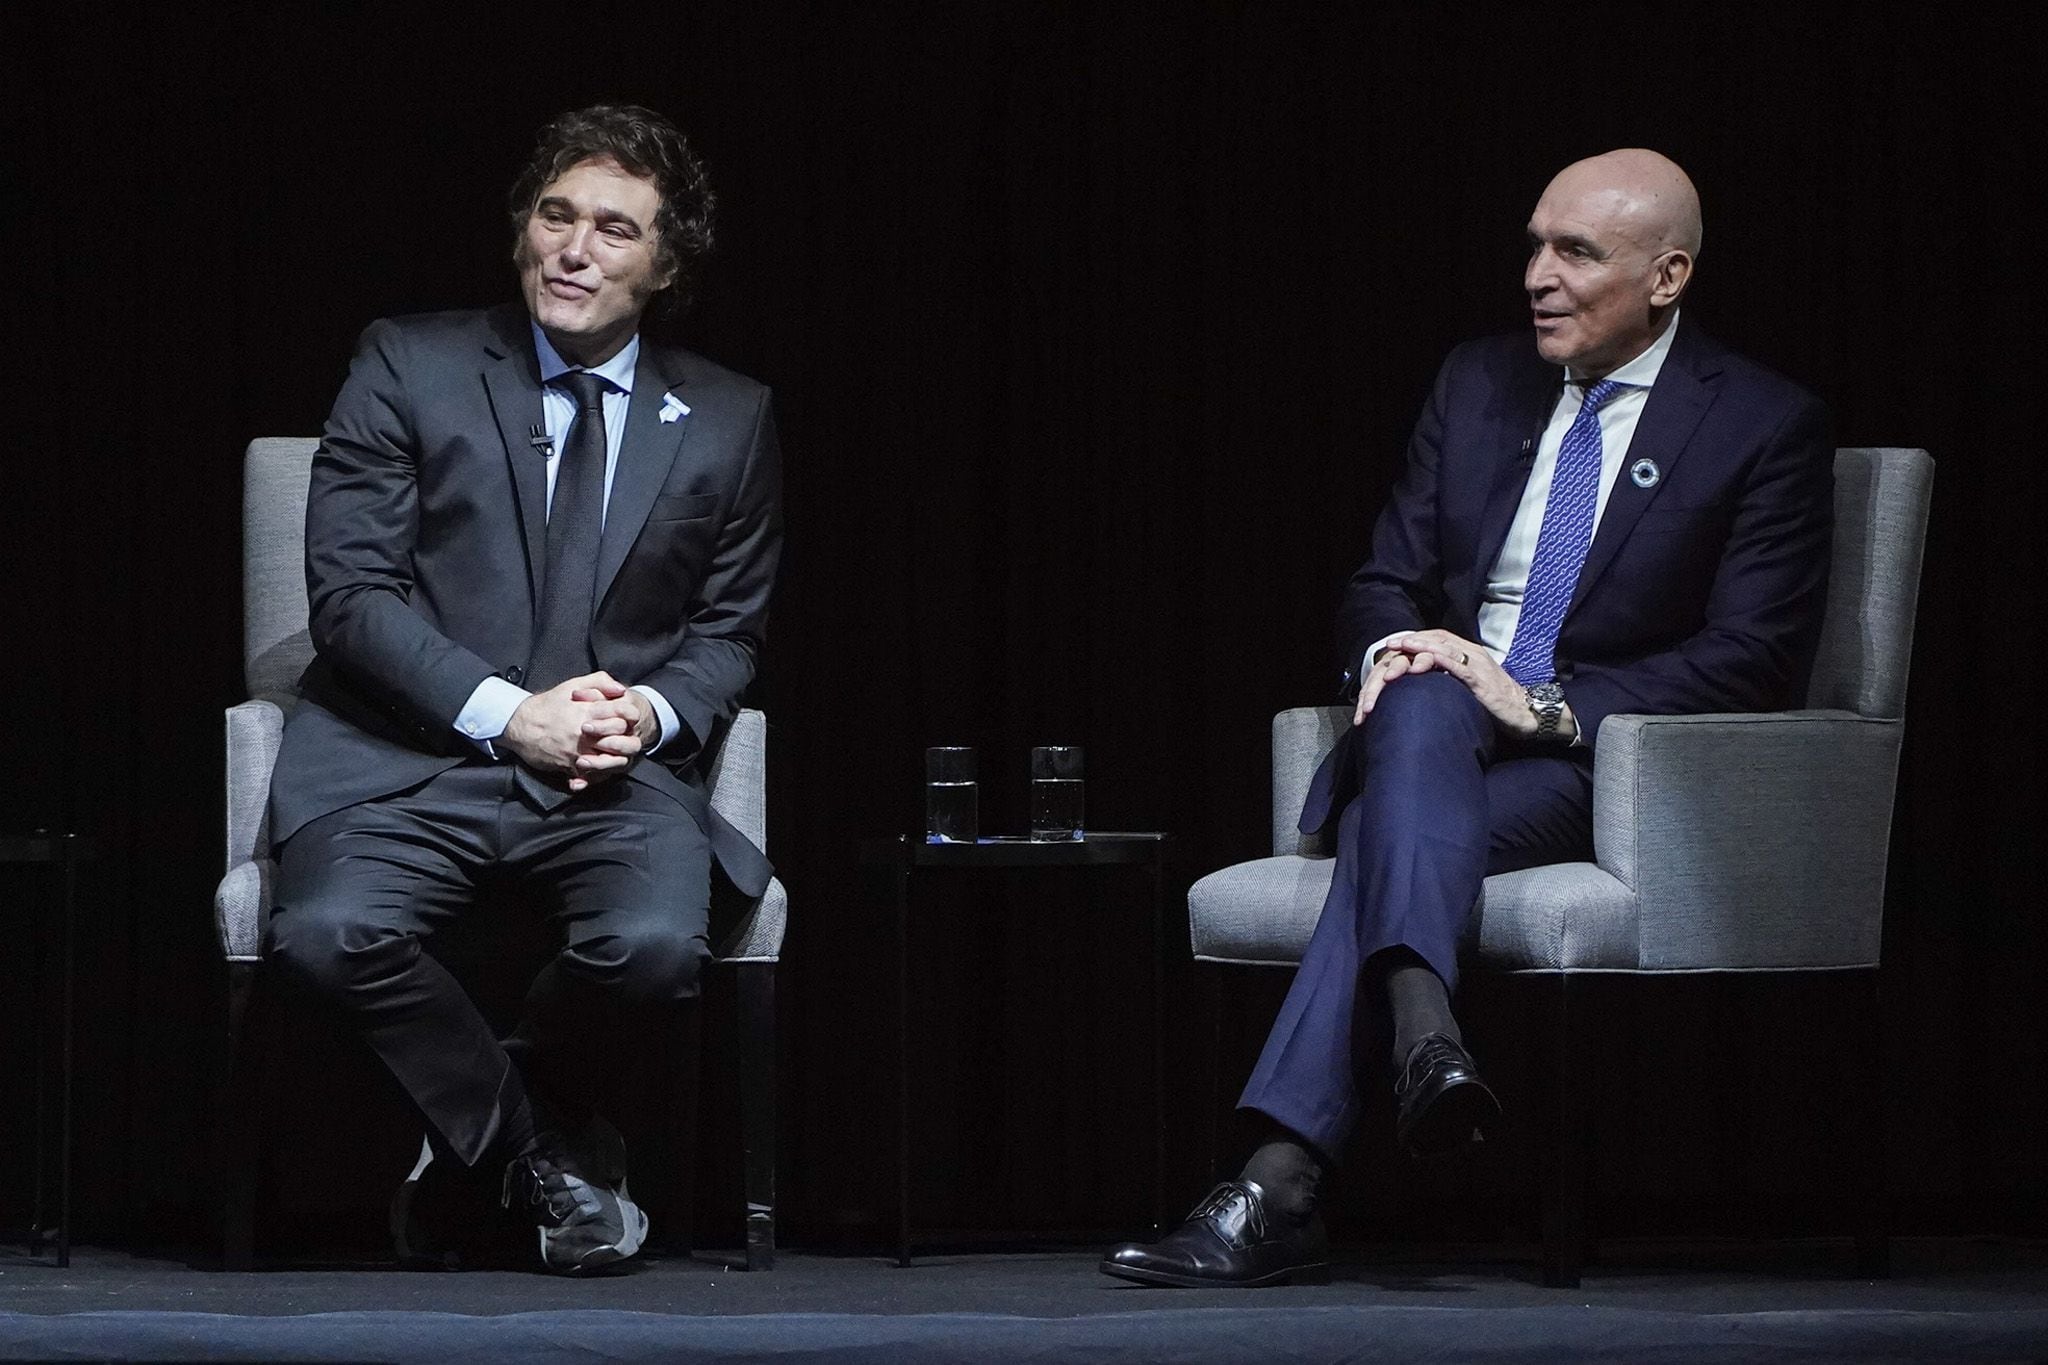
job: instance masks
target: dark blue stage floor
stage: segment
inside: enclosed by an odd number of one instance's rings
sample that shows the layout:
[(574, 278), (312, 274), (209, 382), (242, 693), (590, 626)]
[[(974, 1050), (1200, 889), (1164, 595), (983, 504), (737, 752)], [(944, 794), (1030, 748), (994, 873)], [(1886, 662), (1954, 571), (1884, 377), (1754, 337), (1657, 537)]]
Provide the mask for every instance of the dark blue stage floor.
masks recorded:
[(578, 1283), (510, 1273), (410, 1274), (374, 1267), (296, 1268), (235, 1275), (85, 1248), (68, 1271), (0, 1254), (0, 1359), (467, 1361), (816, 1358), (921, 1361), (1725, 1360), (1880, 1361), (2048, 1359), (2048, 1245), (2001, 1239), (1900, 1241), (1890, 1281), (1849, 1279), (1843, 1245), (1615, 1245), (1578, 1292), (1537, 1287), (1527, 1264), (1468, 1248), (1438, 1264), (1364, 1253), (1328, 1286), (1239, 1293), (1145, 1290), (1102, 1278), (1088, 1252), (938, 1257), (901, 1271), (878, 1259), (790, 1255), (771, 1274), (743, 1275), (707, 1259), (650, 1261), (631, 1275)]

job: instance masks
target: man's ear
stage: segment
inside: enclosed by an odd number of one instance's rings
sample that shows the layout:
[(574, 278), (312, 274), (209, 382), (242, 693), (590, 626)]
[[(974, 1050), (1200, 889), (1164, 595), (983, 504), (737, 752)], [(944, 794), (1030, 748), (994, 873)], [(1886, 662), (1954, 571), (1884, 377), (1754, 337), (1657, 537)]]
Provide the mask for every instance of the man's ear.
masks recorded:
[(658, 293), (671, 287), (680, 275), (680, 266), (673, 254), (664, 252), (665, 265), (657, 276), (653, 293)]
[(1682, 249), (1671, 249), (1660, 258), (1654, 268), (1653, 286), (1650, 300), (1653, 306), (1660, 308), (1667, 307), (1677, 302), (1688, 282), (1693, 269), (1693, 260), (1690, 254)]

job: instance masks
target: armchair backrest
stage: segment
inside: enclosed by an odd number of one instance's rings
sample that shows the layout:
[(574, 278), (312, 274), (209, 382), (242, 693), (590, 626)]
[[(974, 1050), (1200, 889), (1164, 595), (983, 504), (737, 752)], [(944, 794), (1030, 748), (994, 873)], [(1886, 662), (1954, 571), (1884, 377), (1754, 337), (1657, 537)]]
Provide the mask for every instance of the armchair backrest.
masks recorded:
[(319, 442), (314, 438), (265, 437), (251, 442), (245, 455), (243, 513), (244, 668), (249, 695), (287, 705), (296, 695), (299, 678), (314, 656), (309, 634), (304, 558), (305, 511), (312, 458)]
[(1810, 708), (1849, 710), (1869, 718), (1896, 719), (1903, 715), (1934, 464), (1925, 450), (1900, 448), (1846, 448), (1838, 451), (1835, 466), (1835, 525), (1828, 601), (1808, 696)]

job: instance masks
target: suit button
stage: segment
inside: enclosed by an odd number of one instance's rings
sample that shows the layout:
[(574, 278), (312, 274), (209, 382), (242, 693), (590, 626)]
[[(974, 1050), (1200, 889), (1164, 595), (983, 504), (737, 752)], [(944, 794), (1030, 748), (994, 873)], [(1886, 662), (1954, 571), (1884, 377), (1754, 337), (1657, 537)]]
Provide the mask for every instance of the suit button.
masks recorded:
[(524, 676), (523, 668), (515, 665), (507, 668), (503, 675), (505, 680), (515, 685), (521, 684)]

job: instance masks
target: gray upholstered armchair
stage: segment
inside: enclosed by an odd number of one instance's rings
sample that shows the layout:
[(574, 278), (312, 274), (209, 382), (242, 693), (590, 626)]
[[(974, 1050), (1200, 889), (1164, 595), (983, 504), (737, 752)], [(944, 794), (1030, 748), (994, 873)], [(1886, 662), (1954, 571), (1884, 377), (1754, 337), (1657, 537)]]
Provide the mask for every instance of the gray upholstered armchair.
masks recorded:
[[(1468, 930), (1468, 956), (1482, 970), (1553, 978), (1557, 1122), (1545, 1195), (1544, 1255), (1546, 1283), (1577, 1285), (1583, 1235), (1585, 1116), (1579, 1108), (1589, 1054), (1575, 1034), (1570, 985), (1579, 974), (1818, 972), (1863, 974), (1874, 1013), (1888, 845), (1933, 464), (1926, 451), (1848, 448), (1837, 452), (1833, 564), (1819, 653), (1803, 711), (1762, 714), (1609, 717), (1601, 731), (1595, 781), (1595, 859), (1488, 877)], [(1273, 857), (1221, 869), (1193, 885), (1189, 897), (1193, 955), (1212, 964), (1294, 965), (1305, 950), (1330, 884), (1335, 859), (1293, 827), (1316, 765), (1348, 724), (1348, 708), (1297, 708), (1274, 717), (1272, 745)], [(1871, 1198), (1858, 1238), (1859, 1260), (1872, 1269), (1884, 1259), (1883, 1200)], [(1881, 1145), (1864, 1169), (1881, 1180)]]
[[(318, 443), (312, 438), (258, 438), (247, 447), (244, 476), (244, 655), (249, 699), (226, 711), (226, 871), (215, 894), (215, 919), (230, 981), (228, 1032), (231, 1058), (241, 1050), (243, 1026), (270, 907), (274, 871), (267, 819), (268, 789), (287, 709), (295, 702), (297, 680), (311, 659), (304, 567), (304, 518), (312, 456)], [(781, 882), (772, 879), (763, 898), (751, 906), (716, 950), (716, 960), (736, 968), (740, 1014), (738, 1059), (747, 1208), (746, 1262), (749, 1269), (772, 1269), (774, 1254), (774, 1130), (775, 1126), (774, 975), (785, 932), (787, 898)], [(717, 810), (758, 846), (766, 846), (765, 717), (758, 711), (742, 710), (723, 741), (710, 772), (711, 801)], [(253, 1179), (245, 1137), (251, 1116), (229, 1113), (224, 1121), (225, 1150), (243, 1156), (229, 1175), (232, 1192), (224, 1232), (226, 1265), (245, 1266), (252, 1252)], [(246, 1087), (229, 1086), (231, 1106)]]

